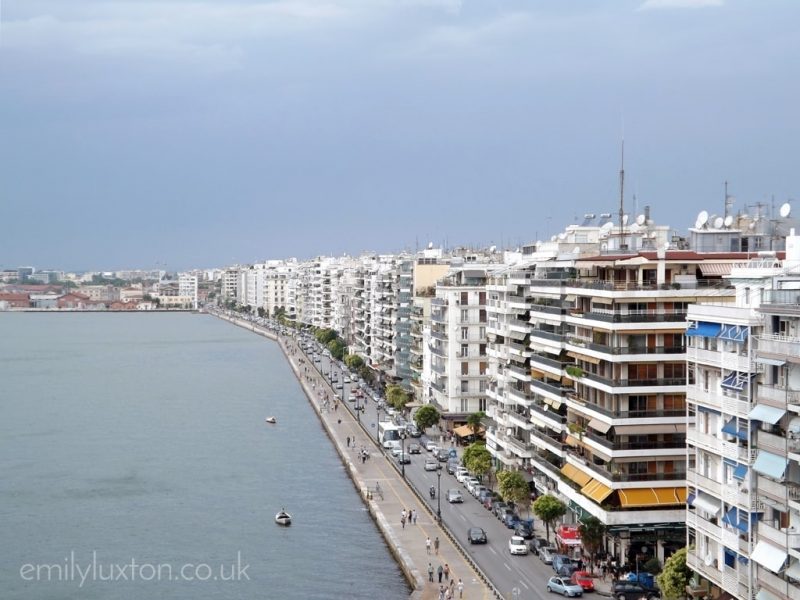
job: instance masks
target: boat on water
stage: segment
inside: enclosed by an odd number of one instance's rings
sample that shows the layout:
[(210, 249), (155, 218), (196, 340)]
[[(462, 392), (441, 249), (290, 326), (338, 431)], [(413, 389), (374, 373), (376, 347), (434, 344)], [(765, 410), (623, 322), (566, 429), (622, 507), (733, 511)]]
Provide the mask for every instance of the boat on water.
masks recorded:
[(273, 416), (269, 416), (271, 417), (268, 417), (264, 420), (268, 423), (275, 424), (276, 422), (276, 418)]
[(275, 515), (275, 520), (276, 524), (284, 526), (289, 526), (291, 523), (291, 515), (283, 509)]

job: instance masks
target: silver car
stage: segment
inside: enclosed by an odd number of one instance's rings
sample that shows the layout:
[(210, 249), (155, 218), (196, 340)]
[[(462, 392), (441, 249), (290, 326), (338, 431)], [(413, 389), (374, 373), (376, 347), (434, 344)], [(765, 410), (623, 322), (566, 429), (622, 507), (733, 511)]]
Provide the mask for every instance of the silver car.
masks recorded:
[(548, 581), (546, 588), (548, 592), (560, 593), (567, 597), (579, 597), (583, 595), (583, 589), (580, 585), (574, 584), (568, 579), (560, 577), (551, 577)]
[(459, 489), (449, 489), (447, 492), (447, 501), (450, 503), (463, 503), (463, 497)]

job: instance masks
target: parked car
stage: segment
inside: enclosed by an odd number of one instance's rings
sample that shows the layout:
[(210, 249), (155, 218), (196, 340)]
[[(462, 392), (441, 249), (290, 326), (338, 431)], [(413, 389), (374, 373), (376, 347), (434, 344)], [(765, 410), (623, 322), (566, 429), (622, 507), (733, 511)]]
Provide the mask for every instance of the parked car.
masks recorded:
[(493, 506), (495, 503), (500, 501), (494, 493), (485, 496), (483, 501), (483, 505), (487, 510), (492, 511)]
[(613, 583), (611, 590), (611, 595), (618, 600), (638, 600), (641, 598), (646, 598), (650, 600), (660, 597), (660, 591), (655, 588), (647, 588), (638, 583), (620, 580)]
[(449, 450), (442, 448), (441, 448), (437, 450), (436, 455), (437, 459), (441, 462), (448, 462), (450, 459), (450, 455)]
[(435, 459), (429, 458), (425, 458), (424, 469), (426, 471), (437, 471), (440, 467), (439, 463)]
[(478, 485), (473, 485), (471, 490), (470, 491), (471, 495), (476, 498), (478, 498), (480, 493), (486, 490), (487, 490), (487, 488), (480, 484), (476, 484)]
[(455, 474), (456, 470), (458, 467), (458, 460), (456, 459), (451, 459), (447, 462), (446, 469), (449, 474)]
[(552, 565), (555, 553), (553, 547), (546, 546), (539, 548), (538, 553), (539, 557), (543, 563), (548, 565)]
[(410, 436), (414, 438), (418, 438), (421, 437), (422, 433), (416, 425), (412, 423), (409, 423), (406, 428), (409, 435)]
[(552, 566), (555, 572), (560, 576), (569, 578), (576, 569), (577, 571), (577, 564), (569, 556), (562, 554), (555, 554), (553, 558)]
[(515, 534), (527, 540), (533, 538), (534, 532), (532, 525), (526, 521), (520, 521), (517, 525), (515, 529)]
[(572, 574), (571, 581), (573, 584), (580, 585), (584, 591), (594, 591), (594, 583), (590, 573), (586, 571), (576, 571)]
[(469, 471), (464, 467), (457, 467), (455, 475), (458, 482), (463, 483), (466, 478), (469, 477)]
[(502, 501), (498, 501), (493, 504), (492, 509), (493, 514), (499, 519), (501, 519), (503, 514), (505, 510), (508, 506), (506, 502)]
[(464, 484), (468, 492), (471, 494), (474, 486), (480, 485), (480, 481), (475, 477), (471, 477), (466, 480), (465, 480)]
[(476, 497), (481, 504), (484, 504), (487, 498), (493, 497), (493, 492), (487, 488), (483, 488), (485, 489), (480, 490)]
[(487, 544), (487, 537), (485, 531), (481, 528), (477, 527), (473, 527), (468, 530), (467, 536), (470, 544)]
[(548, 580), (546, 588), (548, 592), (559, 593), (567, 597), (579, 597), (583, 595), (583, 589), (578, 585), (573, 584), (567, 579), (560, 577), (553, 577)]
[(453, 503), (463, 503), (463, 497), (459, 489), (448, 489), (447, 492), (447, 501), (452, 504)]
[(429, 452), (435, 457), (438, 451), (438, 445), (432, 442), (428, 442), (425, 447), (428, 452)]
[(503, 522), (507, 528), (511, 529), (515, 529), (518, 524), (519, 524), (520, 520), (519, 516), (515, 512), (510, 512), (505, 515)]
[(530, 542), (530, 547), (532, 552), (536, 553), (538, 555), (539, 549), (550, 546), (550, 542), (545, 538), (538, 537), (534, 537)]
[(411, 454), (421, 454), (421, 448), (419, 444), (417, 443), (410, 443), (408, 447), (408, 453)]
[(515, 535), (511, 537), (508, 544), (509, 548), (509, 552), (513, 555), (527, 555), (529, 550), (524, 538)]

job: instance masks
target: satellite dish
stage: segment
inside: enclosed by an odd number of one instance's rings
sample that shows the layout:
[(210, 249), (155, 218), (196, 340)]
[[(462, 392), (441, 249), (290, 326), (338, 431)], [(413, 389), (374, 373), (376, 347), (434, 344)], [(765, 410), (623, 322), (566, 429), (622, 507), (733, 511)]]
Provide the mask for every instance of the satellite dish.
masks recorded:
[(610, 231), (614, 226), (613, 222), (608, 221), (601, 228), (601, 232), (606, 233)]
[(556, 235), (552, 235), (550, 240), (551, 242), (555, 242), (557, 240), (557, 236)]
[(700, 223), (700, 228), (708, 223), (709, 215), (707, 211), (704, 210), (699, 213), (697, 218), (697, 222)]
[(558, 234), (558, 238), (561, 242), (562, 241), (567, 237), (566, 233), (563, 232)]
[(720, 229), (723, 227), (724, 221), (723, 217), (716, 217), (714, 221), (714, 228), (716, 229)]
[(787, 202), (783, 204), (782, 204), (779, 210), (779, 213), (782, 218), (785, 218), (789, 216), (791, 212), (791, 205)]
[(624, 214), (622, 219), (623, 225), (627, 225), (629, 220), (629, 216), (628, 214)]
[(724, 225), (725, 227), (729, 227), (732, 225), (733, 221), (733, 216), (729, 215), (725, 217), (724, 221)]
[(645, 214), (641, 214), (636, 217), (636, 224), (640, 226), (644, 225), (646, 220)]
[(496, 251), (497, 247), (494, 245), (489, 248), (489, 252), (494, 253)]
[(428, 245), (428, 249), (433, 249), (433, 242), (429, 242)]
[(702, 224), (701, 220), (697, 219), (695, 223), (695, 229), (699, 229), (702, 228), (703, 224)]
[(572, 254), (579, 254), (580, 252), (580, 248), (579, 246), (575, 246), (572, 252), (574, 253)]
[(750, 230), (754, 230), (756, 226), (756, 224), (755, 222), (751, 222), (748, 226), (749, 231)]

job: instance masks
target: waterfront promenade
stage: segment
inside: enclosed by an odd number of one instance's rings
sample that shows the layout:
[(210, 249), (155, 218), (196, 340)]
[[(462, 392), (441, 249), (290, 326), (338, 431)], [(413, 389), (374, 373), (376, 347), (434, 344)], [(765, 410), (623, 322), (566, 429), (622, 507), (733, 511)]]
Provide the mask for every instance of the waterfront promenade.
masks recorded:
[[(334, 398), (333, 391), (306, 362), (302, 353), (292, 338), (276, 336), (271, 332), (251, 322), (222, 314), (216, 314), (221, 318), (276, 341), (281, 347), (324, 427), (347, 468), (350, 476), (413, 589), (411, 597), (416, 600), (439, 600), (438, 567), (448, 565), (451, 578), (457, 583), (460, 577), (463, 584), (463, 599), (493, 599), (492, 592), (437, 523), (434, 516), (400, 476), (350, 412), (340, 405), (338, 411), (332, 402), (325, 408), (324, 397)], [(403, 510), (417, 512), (417, 523), (401, 525), (401, 515)], [(439, 544), (438, 556), (431, 543), (430, 555), (426, 547), (426, 539), (433, 541), (438, 537)], [(364, 462), (358, 456), (362, 447), (370, 452), (370, 458)], [(429, 581), (428, 564), (434, 569), (433, 582)], [(453, 585), (454, 598), (459, 598), (458, 585)], [(449, 584), (442, 576), (442, 585)], [(381, 493), (376, 493), (376, 485), (380, 487)], [(380, 591), (376, 590), (376, 598), (380, 597)]]

